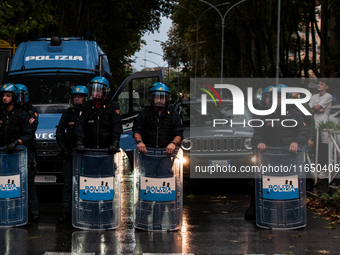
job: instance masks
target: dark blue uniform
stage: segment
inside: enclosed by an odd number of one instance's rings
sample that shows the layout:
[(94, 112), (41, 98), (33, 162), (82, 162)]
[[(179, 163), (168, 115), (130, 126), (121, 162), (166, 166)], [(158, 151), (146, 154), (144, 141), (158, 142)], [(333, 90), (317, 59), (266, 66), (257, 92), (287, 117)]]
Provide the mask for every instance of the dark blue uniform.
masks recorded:
[[(308, 140), (308, 136), (306, 126), (302, 117), (297, 111), (287, 111), (287, 115), (282, 116), (278, 108), (273, 114), (267, 116), (255, 117), (258, 119), (262, 119), (265, 124), (261, 127), (254, 127), (255, 132), (252, 141), (252, 145), (256, 147), (259, 143), (263, 143), (267, 146), (278, 147), (289, 146), (293, 142), (297, 143), (301, 147), (305, 145)], [(280, 123), (284, 120), (286, 120), (283, 124), (287, 126), (293, 126), (297, 123), (296, 127), (285, 127)], [(252, 125), (258, 125), (260, 124), (255, 124), (255, 120)], [(294, 121), (289, 121), (289, 119), (296, 120)]]
[(32, 133), (31, 128), (29, 124), (29, 118), (28, 114), (21, 109), (15, 106), (11, 111), (7, 111), (5, 106), (2, 105), (0, 111), (0, 146), (3, 147), (20, 139), (27, 148), (31, 140)]
[[(172, 112), (169, 108), (165, 108), (160, 115), (155, 111), (154, 107), (150, 107), (148, 106), (139, 114), (134, 122), (132, 130), (134, 135), (136, 133), (140, 134), (146, 147), (153, 148), (165, 148), (176, 136), (180, 136), (183, 140), (183, 132), (184, 130), (180, 116), (177, 112)], [(172, 163), (171, 157), (165, 157), (161, 160), (155, 161), (153, 157), (150, 157), (146, 154), (141, 156), (143, 157), (142, 163), (143, 161), (146, 176), (150, 177), (154, 176), (161, 177), (168, 177), (173, 176), (172, 167)]]
[(36, 107), (32, 106), (31, 104), (27, 102), (22, 108), (28, 115), (29, 116), (29, 120), (32, 120), (30, 124), (29, 123), (31, 130), (31, 138), (29, 143), (27, 147), (28, 147), (28, 196), (29, 214), (34, 215), (38, 215), (38, 199), (36, 193), (35, 182), (34, 184), (35, 175), (37, 174), (37, 170), (35, 157), (36, 149), (36, 139), (35, 134), (39, 123), (38, 119), (39, 115)]
[[(165, 149), (173, 140), (177, 135), (183, 139), (183, 132), (184, 130), (180, 116), (178, 112), (174, 112), (167, 108), (162, 111), (160, 116), (153, 106), (147, 106), (137, 117), (133, 125), (133, 136), (137, 133), (141, 136), (146, 147), (149, 148)], [(157, 178), (164, 178), (173, 177), (173, 173), (172, 169), (174, 157), (171, 155), (167, 155), (164, 157), (157, 157), (155, 161), (154, 155), (148, 155), (149, 149), (146, 154), (142, 154), (141, 159), (142, 169), (144, 169), (146, 177)], [(167, 202), (156, 202), (153, 204), (146, 202), (147, 203), (142, 203), (140, 208), (141, 212), (139, 221), (144, 222), (148, 222), (149, 213), (153, 210), (153, 224), (157, 225), (161, 223), (163, 216), (163, 212), (170, 211), (171, 205), (168, 205)]]
[[(179, 136), (183, 139), (183, 134), (184, 128), (182, 124), (181, 118), (178, 112), (171, 112), (170, 109), (166, 108), (164, 110), (160, 115), (155, 111), (153, 107), (150, 107), (151, 110), (154, 118), (157, 120), (159, 120), (163, 118), (167, 115), (171, 114), (171, 127), (170, 125), (171, 133), (171, 141), (174, 137)], [(150, 131), (146, 129), (147, 125), (146, 121), (146, 111), (147, 110), (143, 109), (134, 122), (132, 130), (133, 130), (133, 134), (137, 133), (141, 135), (143, 139), (145, 138), (145, 133)], [(149, 147), (148, 145), (149, 141), (145, 140), (144, 140), (143, 141), (147, 147)]]
[[(254, 135), (252, 139), (252, 145), (256, 147), (258, 144), (263, 143), (267, 146), (274, 147), (283, 147), (290, 146), (290, 144), (294, 142), (298, 144), (298, 146), (303, 147), (307, 143), (308, 139), (308, 135), (305, 122), (304, 122), (303, 118), (299, 112), (293, 109), (290, 109), (285, 116), (281, 116), (280, 107), (274, 113), (268, 116), (253, 116), (253, 119), (261, 119), (265, 124), (261, 127), (255, 127), (254, 130), (255, 130)], [(245, 214), (245, 220), (251, 220), (255, 218), (255, 188), (252, 190), (250, 206), (247, 210)], [(287, 126), (296, 126), (294, 127), (285, 127), (281, 124), (283, 120), (287, 120), (282, 123)], [(261, 123), (257, 123), (253, 121), (254, 126), (260, 125)]]
[(85, 102), (82, 106), (82, 108), (75, 128), (76, 140), (84, 143), (86, 147), (91, 148), (107, 148), (112, 145), (114, 141), (119, 142), (120, 140), (120, 136), (122, 133), (122, 125), (120, 115), (119, 107), (117, 103), (109, 100), (105, 100), (101, 105), (99, 109), (95, 107), (92, 101)]
[(64, 181), (62, 201), (62, 213), (67, 214), (71, 214), (72, 210), (72, 157), (72, 149), (76, 147), (74, 130), (77, 120), (79, 116), (80, 109), (78, 108), (71, 107), (63, 112), (56, 131), (56, 139), (59, 146), (61, 150), (61, 154), (63, 157), (63, 164), (62, 173)]

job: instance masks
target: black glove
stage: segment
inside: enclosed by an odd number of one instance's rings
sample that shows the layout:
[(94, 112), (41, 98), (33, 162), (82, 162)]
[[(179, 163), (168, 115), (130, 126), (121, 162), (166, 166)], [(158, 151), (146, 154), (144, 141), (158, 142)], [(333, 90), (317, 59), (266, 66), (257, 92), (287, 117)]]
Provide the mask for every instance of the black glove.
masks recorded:
[(119, 141), (113, 141), (113, 144), (109, 146), (108, 151), (109, 153), (114, 154), (120, 151), (119, 148)]
[(77, 149), (76, 147), (77, 152), (82, 153), (86, 151), (86, 149), (82, 141), (77, 141)]
[(18, 144), (19, 146), (19, 142), (17, 139), (15, 142), (11, 143), (5, 147), (5, 151), (8, 153), (12, 153), (15, 149)]

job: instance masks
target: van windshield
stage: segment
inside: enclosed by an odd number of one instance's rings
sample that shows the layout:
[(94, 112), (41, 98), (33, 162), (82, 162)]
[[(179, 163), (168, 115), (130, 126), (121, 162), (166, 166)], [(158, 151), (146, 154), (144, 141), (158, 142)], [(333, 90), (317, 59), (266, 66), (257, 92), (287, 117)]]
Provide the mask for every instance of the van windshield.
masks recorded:
[(35, 105), (40, 104), (68, 104), (70, 100), (70, 94), (73, 88), (78, 85), (84, 85), (88, 87), (89, 83), (93, 76), (87, 75), (52, 75), (33, 75), (35, 76), (26, 75), (22, 76), (18, 75), (13, 76), (9, 76), (10, 82), (23, 84), (29, 89), (29, 94), (30, 102)]
[(62, 113), (71, 106), (69, 105), (71, 104), (35, 104), (37, 105), (33, 105), (36, 107), (39, 114), (50, 113)]

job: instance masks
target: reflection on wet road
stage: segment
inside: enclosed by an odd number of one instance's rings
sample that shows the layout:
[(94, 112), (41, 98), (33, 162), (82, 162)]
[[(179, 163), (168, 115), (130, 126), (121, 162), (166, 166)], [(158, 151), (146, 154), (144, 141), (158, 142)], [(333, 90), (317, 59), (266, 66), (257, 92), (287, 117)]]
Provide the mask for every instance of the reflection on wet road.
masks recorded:
[(216, 180), (189, 182), (184, 182), (184, 205), (183, 226), (180, 231), (170, 232), (147, 232), (133, 229), (133, 175), (125, 172), (122, 181), (122, 198), (121, 225), (118, 229), (109, 231), (84, 231), (72, 227), (71, 223), (59, 223), (57, 219), (60, 215), (61, 209), (61, 186), (38, 187), (40, 206), (40, 217), (39, 222), (34, 222), (18, 228), (0, 229), (0, 254), (25, 254), (29, 255), (46, 254), (94, 254), (98, 255), (107, 254), (177, 253), (190, 254), (318, 254), (322, 253), (339, 254), (340, 249), (336, 241), (340, 234), (339, 229), (328, 229), (329, 222), (308, 211), (308, 222), (305, 228), (297, 230), (274, 231), (257, 228), (254, 222), (244, 221), (244, 213), (249, 203), (249, 197), (250, 187), (245, 180)]

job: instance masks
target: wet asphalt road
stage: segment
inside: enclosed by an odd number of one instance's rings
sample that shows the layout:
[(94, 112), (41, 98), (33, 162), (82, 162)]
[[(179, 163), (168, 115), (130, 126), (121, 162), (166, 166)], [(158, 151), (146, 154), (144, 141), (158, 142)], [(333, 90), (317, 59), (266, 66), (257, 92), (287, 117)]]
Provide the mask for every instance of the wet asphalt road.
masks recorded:
[(58, 223), (61, 209), (61, 186), (38, 187), (38, 193), (40, 205), (40, 218), (38, 222), (30, 222), (25, 226), (0, 230), (0, 254), (30, 255), (93, 254), (97, 255), (108, 254), (157, 254), (161, 253), (172, 254), (176, 253), (183, 254), (340, 254), (340, 227), (333, 229), (328, 228), (330, 222), (317, 215), (312, 211), (308, 211), (308, 222), (305, 228), (297, 230), (284, 230), (278, 231), (261, 229), (255, 226), (255, 222), (244, 221), (244, 213), (249, 203), (249, 197), (250, 188), (244, 180), (217, 180), (188, 182), (184, 182), (184, 207), (183, 226), (180, 231), (170, 232), (147, 232), (134, 229), (133, 224), (132, 184), (134, 176), (126, 172), (122, 181), (122, 200), (121, 225), (118, 229), (109, 231), (84, 231), (72, 227), (71, 223)]

